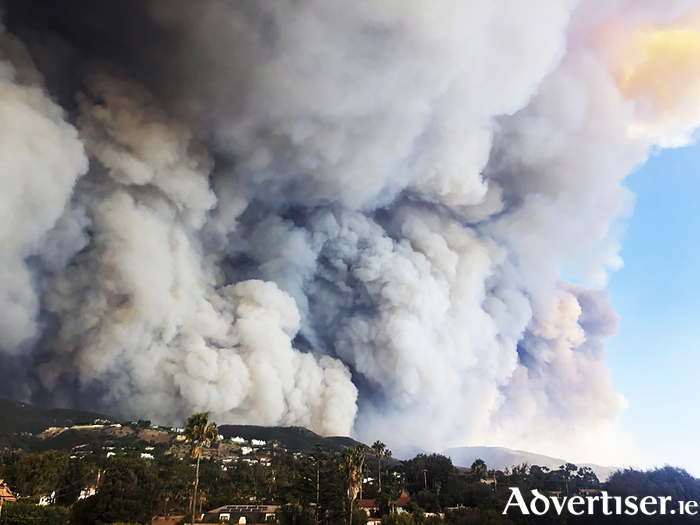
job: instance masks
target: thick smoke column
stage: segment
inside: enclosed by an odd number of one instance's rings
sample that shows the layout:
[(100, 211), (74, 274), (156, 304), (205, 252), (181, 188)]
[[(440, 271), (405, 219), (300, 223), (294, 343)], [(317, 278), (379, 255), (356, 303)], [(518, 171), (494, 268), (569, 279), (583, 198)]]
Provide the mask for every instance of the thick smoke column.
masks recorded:
[(39, 309), (39, 302), (27, 260), (29, 256), (42, 254), (55, 261), (62, 258), (61, 231), (56, 231), (48, 247), (44, 243), (44, 238), (50, 230), (63, 230), (71, 227), (70, 218), (65, 214), (76, 179), (87, 170), (87, 159), (75, 128), (63, 120), (63, 110), (52, 101), (42, 87), (40, 74), (36, 70), (22, 45), (0, 26), (0, 128), (2, 132), (0, 143), (0, 193), (2, 216), (0, 223), (1, 260), (0, 285), (0, 345), (6, 352), (15, 353), (27, 352), (38, 331), (36, 319)]
[[(683, 145), (700, 122), (700, 113), (685, 110), (697, 102), (700, 67), (681, 68), (677, 41), (700, 43), (700, 16), (691, 2), (668, 2), (658, 14), (647, 3), (550, 1), (248, 2), (153, 0), (127, 8), (120, 2), (13, 0), (5, 5), (7, 32), (0, 43), (0, 180), (3, 203), (0, 345), (2, 389), (8, 395), (51, 405), (73, 405), (176, 424), (192, 411), (209, 410), (218, 422), (302, 425), (326, 434), (348, 434), (434, 448), (484, 442), (556, 451), (563, 431), (571, 448), (612, 430), (626, 400), (613, 390), (604, 362), (604, 340), (615, 334), (618, 318), (603, 287), (608, 272), (620, 266), (613, 226), (632, 200), (621, 182), (653, 145)], [(646, 81), (660, 69), (670, 79), (654, 84)], [(563, 282), (561, 268), (580, 283)]]

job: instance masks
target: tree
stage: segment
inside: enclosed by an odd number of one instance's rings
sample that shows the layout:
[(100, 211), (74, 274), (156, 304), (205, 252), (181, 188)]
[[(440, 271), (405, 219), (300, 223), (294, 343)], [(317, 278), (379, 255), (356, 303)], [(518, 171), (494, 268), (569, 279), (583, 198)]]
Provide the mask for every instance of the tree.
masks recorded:
[(208, 421), (208, 413), (195, 413), (188, 418), (184, 431), (184, 435), (187, 442), (191, 444), (191, 456), (196, 459), (195, 481), (192, 502), (192, 508), (191, 525), (194, 525), (194, 517), (196, 512), (197, 492), (199, 481), (199, 469), (202, 449), (205, 447), (210, 447), (216, 444), (218, 440), (218, 429), (216, 423)]
[(8, 502), (0, 506), (0, 523), (11, 525), (65, 525), (69, 523), (69, 517), (66, 508), (55, 506), (40, 506), (30, 503), (10, 503)]
[(69, 483), (67, 479), (70, 469), (70, 462), (69, 455), (66, 451), (51, 450), (44, 452), (25, 455), (8, 470), (8, 482), (15, 490), (24, 496), (38, 497), (51, 494), (53, 491), (57, 491)]
[(165, 516), (169, 515), (171, 512), (185, 514), (191, 505), (190, 494), (194, 476), (189, 462), (176, 458), (170, 457), (167, 463), (163, 464), (159, 470), (159, 477), (162, 485), (161, 500), (159, 507)]
[(428, 486), (433, 486), (436, 481), (441, 482), (441, 493), (448, 491), (451, 485), (454, 481), (456, 471), (450, 459), (444, 456), (437, 454), (426, 455), (424, 454), (419, 454), (412, 459), (404, 462), (404, 467), (407, 484), (407, 489), (411, 492), (417, 492), (421, 490), (427, 490)]
[(599, 489), (600, 485), (599, 479), (591, 467), (582, 467), (578, 469), (579, 484), (580, 488), (593, 489)]
[(319, 518), (323, 513), (321, 509), (325, 506), (321, 502), (326, 500), (325, 495), (322, 490), (322, 485), (325, 490), (329, 478), (327, 470), (328, 466), (329, 456), (320, 442), (317, 442), (310, 453), (303, 456), (297, 463), (297, 482), (294, 495), (296, 499), (302, 506), (306, 506), (312, 503), (315, 504), (315, 512), (317, 516), (317, 524), (320, 520)]
[(569, 496), (571, 491), (571, 481), (577, 476), (578, 468), (575, 464), (569, 463), (560, 466), (558, 470), (553, 473), (565, 482), (564, 483), (566, 490), (566, 495)]
[(317, 523), (316, 518), (312, 510), (297, 503), (283, 506), (280, 515), (280, 523), (283, 525), (314, 525)]
[(353, 448), (346, 448), (341, 456), (340, 467), (343, 473), (343, 479), (346, 489), (350, 507), (349, 514), (349, 524), (352, 525), (353, 505), (354, 501), (359, 493), (362, 481), (362, 469), (366, 454), (364, 445), (360, 444)]
[(481, 458), (477, 458), (472, 464), (471, 469), (477, 481), (479, 481), (486, 478), (488, 474), (488, 470), (485, 462)]
[(390, 459), (391, 455), (391, 451), (386, 449), (386, 445), (377, 439), (371, 448), (378, 459), (378, 476), (379, 490), (381, 493), (381, 461), (384, 456)]
[(129, 523), (149, 523), (156, 512), (161, 495), (161, 485), (158, 476), (158, 469), (151, 461), (143, 459), (137, 454), (118, 455), (110, 459), (101, 478), (97, 494), (77, 502), (72, 508), (71, 525), (81, 525), (122, 522)]

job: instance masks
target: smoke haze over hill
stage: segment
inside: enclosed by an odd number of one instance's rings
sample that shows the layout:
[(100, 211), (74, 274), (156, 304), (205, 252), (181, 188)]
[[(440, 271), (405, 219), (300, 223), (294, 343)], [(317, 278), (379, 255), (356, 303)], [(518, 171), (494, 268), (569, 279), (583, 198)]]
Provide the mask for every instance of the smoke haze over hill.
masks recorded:
[(0, 44), (0, 258), (0, 391), (16, 399), (176, 424), (193, 411), (209, 411), (218, 423), (304, 426), (325, 435), (348, 435), (439, 450), (454, 445), (491, 443), (564, 455), (575, 447), (600, 453), (626, 404), (606, 370), (604, 341), (616, 333), (618, 318), (604, 289), (607, 273), (620, 266), (615, 221), (630, 210), (632, 199), (621, 180), (655, 147), (685, 144), (700, 121), (700, 67), (677, 64), (677, 38), (693, 39), (700, 25), (696, 2), (582, 1), (282, 1), (150, 0), (145, 2), (6, 0)]

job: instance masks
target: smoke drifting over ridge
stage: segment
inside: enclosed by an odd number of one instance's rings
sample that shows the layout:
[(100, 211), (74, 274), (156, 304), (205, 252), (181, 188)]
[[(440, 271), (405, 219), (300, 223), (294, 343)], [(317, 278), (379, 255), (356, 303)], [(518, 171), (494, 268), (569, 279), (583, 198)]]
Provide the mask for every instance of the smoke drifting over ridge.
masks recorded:
[[(2, 393), (40, 403), (78, 406), (177, 424), (192, 411), (210, 411), (217, 422), (303, 425), (325, 434), (349, 434), (433, 448), (480, 442), (538, 448), (567, 432), (569, 442), (611, 429), (626, 402), (613, 388), (604, 361), (604, 340), (616, 333), (617, 316), (604, 289), (607, 272), (620, 266), (612, 223), (630, 208), (631, 197), (620, 182), (645, 157), (651, 145), (683, 145), (700, 122), (697, 95), (700, 67), (683, 61), (673, 39), (700, 36), (696, 2), (665, 2), (656, 13), (653, 2), (549, 1), (422, 2), (153, 0), (140, 3), (14, 0), (4, 3), (6, 28), (0, 39), (0, 194), (3, 204), (0, 303), (0, 372)], [(659, 67), (670, 82), (645, 82)], [(561, 268), (587, 286), (562, 281)]]

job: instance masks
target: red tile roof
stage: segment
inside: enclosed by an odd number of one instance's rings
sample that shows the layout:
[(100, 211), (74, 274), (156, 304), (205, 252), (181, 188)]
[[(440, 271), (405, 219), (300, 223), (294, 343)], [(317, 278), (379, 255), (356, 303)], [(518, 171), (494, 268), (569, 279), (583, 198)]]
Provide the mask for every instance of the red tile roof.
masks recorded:
[(398, 507), (406, 507), (409, 502), (410, 502), (410, 497), (407, 495), (405, 495), (401, 497), (394, 503)]
[[(374, 499), (362, 499), (357, 501), (357, 508), (373, 508), (378, 507)], [(395, 507), (406, 507), (410, 500), (410, 497), (407, 495), (402, 495), (395, 503)]]

